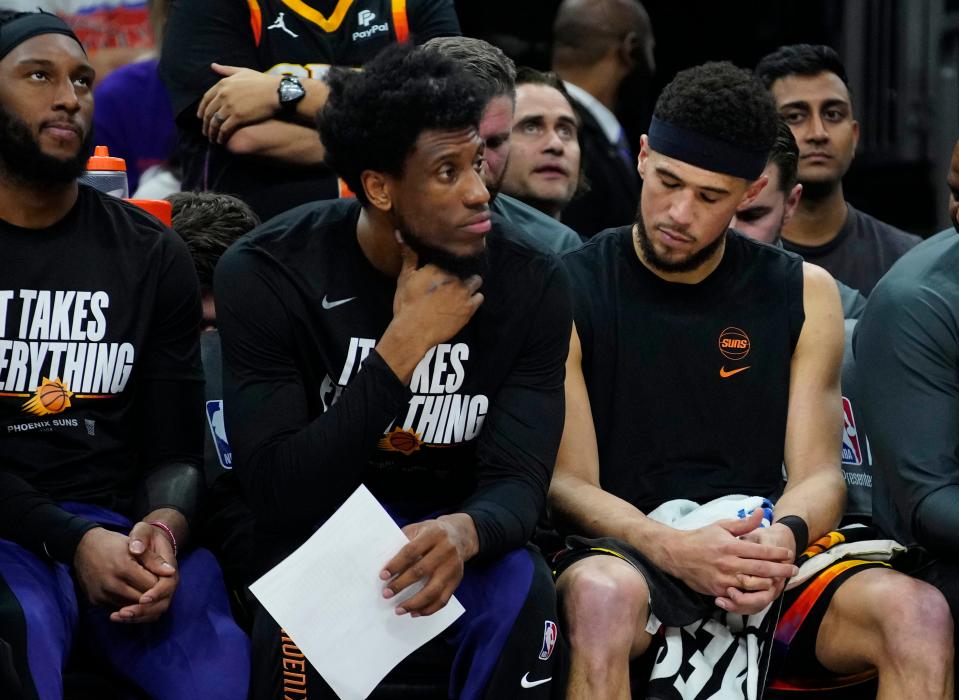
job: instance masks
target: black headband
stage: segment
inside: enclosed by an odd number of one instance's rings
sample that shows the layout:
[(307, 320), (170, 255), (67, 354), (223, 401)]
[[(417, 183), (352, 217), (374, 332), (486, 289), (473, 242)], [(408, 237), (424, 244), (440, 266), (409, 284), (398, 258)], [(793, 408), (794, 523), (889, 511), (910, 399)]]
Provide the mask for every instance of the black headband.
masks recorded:
[(654, 115), (647, 136), (649, 147), (661, 154), (704, 169), (750, 180), (754, 180), (762, 174), (768, 158), (768, 152), (758, 152), (657, 119)]
[(0, 60), (25, 41), (39, 35), (56, 33), (71, 37), (83, 48), (82, 44), (68, 24), (54, 14), (39, 11), (28, 13), (11, 20), (0, 26)]

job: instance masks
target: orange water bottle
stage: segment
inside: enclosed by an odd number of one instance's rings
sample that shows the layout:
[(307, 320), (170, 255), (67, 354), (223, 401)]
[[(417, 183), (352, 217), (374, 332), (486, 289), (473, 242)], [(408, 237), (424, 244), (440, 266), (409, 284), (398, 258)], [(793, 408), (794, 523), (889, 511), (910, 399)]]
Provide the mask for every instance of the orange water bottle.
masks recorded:
[(129, 194), (125, 162), (123, 158), (111, 157), (107, 146), (96, 146), (94, 153), (88, 160), (86, 171), (80, 176), (79, 181), (112, 196), (123, 198), (127, 198)]

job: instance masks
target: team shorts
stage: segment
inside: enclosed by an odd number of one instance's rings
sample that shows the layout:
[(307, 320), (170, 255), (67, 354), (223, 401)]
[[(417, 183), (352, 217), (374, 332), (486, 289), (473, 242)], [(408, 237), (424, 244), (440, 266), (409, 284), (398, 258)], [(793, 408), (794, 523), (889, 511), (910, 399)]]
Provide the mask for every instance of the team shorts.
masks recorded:
[[(527, 546), (486, 561), (467, 561), (463, 578), (454, 594), (467, 611), (441, 635), (439, 648), (432, 642), (398, 666), (389, 678), (405, 686), (410, 697), (422, 687), (445, 683), (448, 697), (463, 700), (518, 698), (524, 700), (544, 700), (564, 697), (566, 666), (563, 641), (559, 633), (554, 586), (545, 560), (535, 547)], [(261, 700), (290, 698), (331, 699), (337, 697), (287, 634), (261, 606), (254, 615), (252, 697)]]
[[(827, 567), (807, 581), (784, 593), (781, 615), (774, 634), (770, 663), (770, 688), (781, 690), (823, 690), (857, 685), (875, 677), (875, 671), (842, 677), (824, 668), (817, 659), (815, 652), (818, 629), (835, 592), (848, 578), (868, 568), (889, 567), (886, 563), (859, 559), (842, 559)], [(645, 579), (650, 592), (650, 611), (667, 627), (682, 627), (708, 616), (715, 610), (714, 598), (694, 591), (681, 581), (662, 571), (631, 545), (614, 538), (585, 538), (572, 536), (566, 539), (566, 548), (551, 557), (553, 577), (557, 580), (573, 563), (592, 556), (615, 556), (632, 565)], [(832, 541), (826, 536), (806, 550), (798, 563), (828, 548), (819, 543)]]

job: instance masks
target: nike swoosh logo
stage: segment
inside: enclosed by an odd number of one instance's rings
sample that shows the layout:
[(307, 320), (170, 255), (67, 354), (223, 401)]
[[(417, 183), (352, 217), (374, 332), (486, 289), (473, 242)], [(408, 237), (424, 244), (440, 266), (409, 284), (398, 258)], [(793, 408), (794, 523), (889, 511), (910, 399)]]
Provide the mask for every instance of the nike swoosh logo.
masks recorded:
[(356, 299), (357, 297), (353, 297), (335, 301), (328, 301), (325, 295), (321, 302), (321, 304), (323, 309), (328, 310), (335, 308), (339, 306), (347, 303)]
[(722, 366), (719, 372), (721, 378), (727, 378), (747, 370), (752, 366), (747, 366), (728, 371)]
[(551, 676), (545, 679), (534, 681), (529, 681), (528, 678), (529, 673), (527, 672), (521, 680), (521, 687), (525, 689), (533, 688), (540, 685), (550, 682), (552, 680)]

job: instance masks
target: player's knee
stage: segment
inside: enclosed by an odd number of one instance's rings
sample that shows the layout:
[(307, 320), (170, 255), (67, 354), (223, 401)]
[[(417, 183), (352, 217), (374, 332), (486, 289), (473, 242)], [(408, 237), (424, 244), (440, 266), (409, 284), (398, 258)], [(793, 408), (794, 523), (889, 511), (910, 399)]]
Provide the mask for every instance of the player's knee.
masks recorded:
[(605, 557), (592, 557), (573, 566), (562, 575), (559, 582), (570, 641), (575, 650), (585, 650), (597, 654), (602, 652), (617, 653), (630, 649), (638, 625), (644, 623), (647, 615), (649, 593), (644, 578), (635, 569), (621, 561)]
[(892, 661), (908, 664), (913, 667), (927, 667), (951, 665), (954, 647), (952, 616), (946, 600), (940, 591), (927, 583), (898, 574), (879, 584), (877, 593), (886, 604), (876, 606), (876, 622), (882, 636), (883, 649)]

